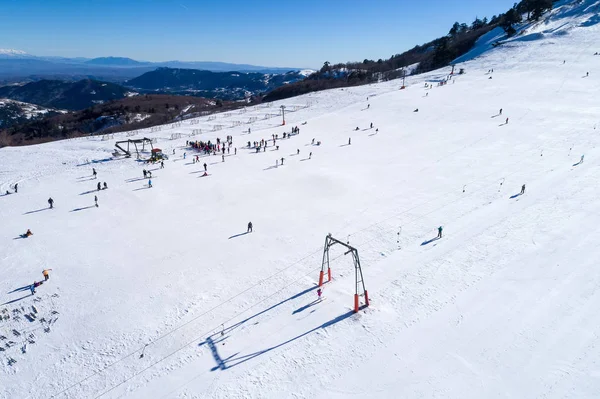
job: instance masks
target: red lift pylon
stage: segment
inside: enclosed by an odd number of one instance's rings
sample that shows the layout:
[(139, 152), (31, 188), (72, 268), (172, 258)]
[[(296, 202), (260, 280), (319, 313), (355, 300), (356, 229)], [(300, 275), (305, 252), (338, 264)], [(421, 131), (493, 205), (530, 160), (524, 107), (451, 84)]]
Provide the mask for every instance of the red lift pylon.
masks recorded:
[(322, 265), (319, 277), (319, 286), (320, 288), (323, 284), (324, 277), (327, 270), (328, 282), (331, 281), (331, 270), (330, 266), (329, 249), (334, 245), (339, 244), (349, 249), (343, 254), (346, 255), (352, 253), (353, 261), (355, 268), (355, 284), (354, 307), (354, 311), (356, 314), (359, 310), (360, 305), (359, 300), (360, 294), (359, 293), (361, 289), (365, 299), (365, 306), (369, 306), (369, 300), (367, 291), (364, 284), (364, 280), (357, 249), (347, 244), (332, 237), (331, 234), (328, 234), (325, 241)]

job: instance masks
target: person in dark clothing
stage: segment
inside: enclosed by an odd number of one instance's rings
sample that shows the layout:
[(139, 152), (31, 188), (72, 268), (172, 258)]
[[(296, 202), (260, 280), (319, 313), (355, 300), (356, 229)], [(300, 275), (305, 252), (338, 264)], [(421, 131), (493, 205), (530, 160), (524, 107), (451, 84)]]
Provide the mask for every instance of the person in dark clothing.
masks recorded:
[(205, 172), (207, 171), (207, 164), (205, 163), (203, 164)]
[(51, 197), (48, 200), (49, 206), (52, 210), (54, 201)]
[(248, 226), (247, 232), (252, 232), (253, 230), (253, 225), (251, 221), (250, 223), (249, 221)]
[(440, 226), (438, 228), (438, 234), (437, 238), (440, 239), (442, 238), (443, 232), (443, 228), (444, 227)]
[(101, 184), (99, 181), (97, 185), (97, 190), (100, 191), (101, 189)]
[(97, 196), (94, 197), (95, 205), (97, 208), (98, 206), (98, 200)]
[(523, 183), (520, 194), (523, 195), (525, 193), (526, 185), (524, 184)]
[(103, 184), (103, 189), (107, 189), (108, 187), (107, 188), (107, 184), (105, 181)]
[(18, 193), (18, 183), (15, 183), (14, 187), (15, 191), (15, 193)]

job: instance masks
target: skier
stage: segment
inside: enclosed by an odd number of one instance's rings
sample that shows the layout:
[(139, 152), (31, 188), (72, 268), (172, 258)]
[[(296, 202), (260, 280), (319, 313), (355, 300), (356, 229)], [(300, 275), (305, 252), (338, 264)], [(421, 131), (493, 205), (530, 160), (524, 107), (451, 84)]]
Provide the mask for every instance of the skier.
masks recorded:
[(148, 187), (151, 188), (152, 188), (152, 182), (150, 178), (148, 181)]
[(222, 155), (222, 162), (224, 162), (224, 155)]
[(312, 156), (312, 152), (310, 152), (309, 154), (309, 158), (310, 160)]
[(107, 184), (105, 181), (103, 184), (103, 189), (107, 189), (108, 187), (107, 188)]
[(509, 122), (509, 118), (506, 118), (506, 120), (505, 124), (508, 124)]
[(185, 161), (186, 157), (186, 153), (183, 154), (183, 158)]
[(205, 173), (207, 170), (207, 164), (205, 163), (203, 164), (204, 168)]
[(49, 271), (53, 270), (51, 269), (44, 269), (42, 273), (44, 277), (45, 281), (49, 280)]
[(370, 108), (370, 104), (369, 103), (367, 109), (369, 109)]
[(28, 238), (29, 236), (33, 235), (33, 234), (29, 228), (26, 233), (22, 235), (24, 238)]
[(318, 300), (321, 300), (322, 293), (322, 289), (320, 288), (317, 290)]
[(175, 150), (174, 148), (172, 154), (175, 155)]
[(97, 196), (94, 197), (95, 205), (97, 208), (98, 206), (98, 200)]
[(284, 163), (284, 159), (282, 156), (281, 161), (282, 166)]
[(30, 288), (29, 286), (31, 293), (31, 295), (34, 295), (36, 291), (35, 290), (35, 283), (36, 285), (35, 281), (31, 286), (30, 284)]
[(584, 155), (582, 155), (579, 163), (582, 164), (584, 160)]
[(253, 230), (253, 226), (252, 222), (249, 222), (248, 225), (247, 232), (252, 232)]
[(376, 135), (378, 132), (378, 127), (376, 130)]
[(298, 148), (297, 151), (297, 155), (299, 155), (300, 150)]
[(147, 176), (147, 172), (144, 168), (143, 173), (144, 178), (148, 177)]
[(527, 185), (523, 184), (521, 190), (520, 195), (523, 195), (525, 192), (526, 186)]
[(101, 184), (99, 181), (97, 184), (97, 190), (100, 191), (101, 189)]
[(48, 200), (49, 206), (51, 210), (53, 207), (54, 200), (50, 197)]
[(93, 170), (93, 176), (95, 180), (97, 177), (97, 173), (94, 167)]
[(373, 124), (371, 121), (370, 126), (371, 130), (373, 128)]
[(313, 138), (311, 143), (313, 146), (315, 142), (315, 138)]
[(349, 138), (348, 143), (348, 145), (351, 145), (351, 138)]
[(235, 147), (234, 150), (234, 155), (237, 155), (237, 147)]
[(163, 169), (164, 169), (164, 161), (161, 160), (160, 166), (161, 164), (160, 168)]
[(499, 115), (502, 115), (503, 110), (502, 107), (499, 111)]
[(15, 183), (14, 187), (15, 191), (15, 193), (18, 193), (18, 183)]
[(589, 77), (589, 72), (586, 72), (586, 77)]
[(439, 226), (438, 229), (438, 234), (437, 238), (440, 239), (442, 238), (443, 227), (441, 226)]

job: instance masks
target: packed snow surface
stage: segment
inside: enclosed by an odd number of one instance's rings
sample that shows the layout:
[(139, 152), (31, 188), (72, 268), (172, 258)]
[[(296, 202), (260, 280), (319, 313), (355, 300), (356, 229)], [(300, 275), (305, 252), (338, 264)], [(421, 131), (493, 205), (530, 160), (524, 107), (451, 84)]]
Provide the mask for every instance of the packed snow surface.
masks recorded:
[[(12, 194), (0, 196), (0, 346), (0, 398), (593, 398), (600, 392), (600, 212), (599, 107), (600, 66), (598, 25), (574, 24), (567, 34), (499, 46), (459, 66), (467, 71), (446, 81), (449, 68), (409, 78), (406, 90), (399, 90), (400, 81), (322, 92), (212, 117), (206, 116), (155, 129), (0, 150), (0, 191)], [(333, 247), (330, 255), (333, 279), (325, 284), (320, 302), (316, 287), (327, 233), (357, 248), (371, 305), (353, 314), (354, 266), (344, 247)], [(169, 157), (164, 168), (113, 155), (115, 141), (146, 136)], [(227, 154), (204, 156), (186, 147), (186, 141), (223, 139), (233, 135), (233, 145)], [(247, 149), (247, 141), (269, 140), (267, 151)], [(43, 269), (51, 269), (50, 278), (30, 294), (29, 285), (42, 279)], [(152, 171), (152, 189), (141, 173), (144, 168)], [(297, 125), (301, 134), (281, 139)], [(286, 123), (283, 127), (280, 106), (286, 105)], [(108, 189), (97, 191), (97, 182), (107, 182)], [(443, 237), (435, 240), (438, 226), (443, 226)], [(34, 234), (28, 238), (19, 237), (29, 228)], [(47, 210), (50, 195), (55, 209)], [(254, 232), (245, 234), (251, 220)]]

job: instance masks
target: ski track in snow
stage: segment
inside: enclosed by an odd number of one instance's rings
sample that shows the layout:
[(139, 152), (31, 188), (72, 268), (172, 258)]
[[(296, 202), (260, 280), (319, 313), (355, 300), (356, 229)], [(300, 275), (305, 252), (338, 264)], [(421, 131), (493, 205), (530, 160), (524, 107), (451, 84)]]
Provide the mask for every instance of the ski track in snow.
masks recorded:
[[(439, 87), (449, 68), (409, 78), (406, 90), (398, 90), (399, 81), (321, 92), (210, 117), (201, 117), (144, 131), (76, 139), (32, 146), (0, 149), (0, 193), (19, 183), (19, 193), (0, 196), (0, 271), (0, 398), (395, 398), (596, 397), (600, 389), (598, 260), (600, 175), (597, 96), (600, 80), (597, 15), (600, 1), (563, 2), (539, 24), (523, 25), (524, 33), (508, 41), (493, 30), (459, 66), (468, 72)], [(325, 283), (323, 300), (317, 302), (316, 287), (326, 233), (357, 247), (372, 305), (353, 315), (354, 272), (350, 258), (337, 246), (331, 250), (333, 281)], [(112, 156), (115, 141), (148, 136), (169, 156), (164, 169)], [(193, 165), (185, 140), (205, 140), (232, 135), (238, 155), (208, 156)], [(257, 153), (245, 147), (247, 142), (270, 138), (278, 133), (280, 149)], [(26, 286), (40, 279), (44, 268), (52, 268), (51, 277), (32, 296)], [(142, 177), (142, 168), (153, 170), (153, 188)], [(293, 125), (300, 127), (300, 135), (280, 139)], [(286, 126), (281, 126), (280, 105), (286, 105)], [(444, 238), (433, 241), (439, 225), (444, 226)], [(108, 183), (108, 190), (95, 191), (97, 181)], [(55, 199), (55, 209), (46, 209), (48, 195)], [(24, 240), (18, 237), (29, 228), (35, 235)], [(251, 219), (255, 231), (243, 235)], [(210, 175), (200, 178), (206, 161)], [(91, 177), (92, 166), (98, 171), (98, 181)], [(273, 167), (282, 156), (286, 164)]]

